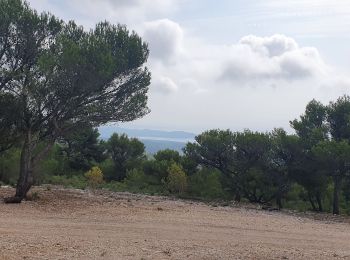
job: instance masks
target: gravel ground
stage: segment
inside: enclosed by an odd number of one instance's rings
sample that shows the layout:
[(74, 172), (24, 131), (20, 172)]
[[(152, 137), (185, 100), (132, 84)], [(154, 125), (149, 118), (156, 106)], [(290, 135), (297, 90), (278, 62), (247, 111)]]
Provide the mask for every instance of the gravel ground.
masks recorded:
[[(244, 207), (232, 207), (210, 206), (203, 203), (124, 193), (114, 193), (105, 191), (93, 192), (55, 188), (49, 189), (37, 186), (34, 190), (40, 197), (34, 201), (28, 201), (15, 205), (8, 205), (0, 202), (0, 259), (350, 259), (350, 226), (349, 219), (334, 218), (330, 215), (305, 215), (282, 212), (270, 212)], [(0, 188), (0, 198), (13, 194), (13, 188)]]

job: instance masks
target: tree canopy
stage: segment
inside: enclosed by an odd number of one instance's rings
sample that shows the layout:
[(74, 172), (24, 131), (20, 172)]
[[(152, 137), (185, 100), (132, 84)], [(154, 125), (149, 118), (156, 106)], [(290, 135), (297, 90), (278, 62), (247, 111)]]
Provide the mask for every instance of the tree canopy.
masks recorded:
[(114, 25), (107, 22), (98, 23), (95, 28), (87, 31), (81, 26), (76, 25), (74, 21), (66, 23), (52, 15), (47, 13), (39, 14), (30, 8), (26, 2), (19, 0), (0, 0), (0, 107), (9, 107), (0, 116), (0, 132), (6, 132), (7, 138), (0, 143), (3, 149), (15, 141), (19, 140), (23, 142), (21, 172), (16, 195), (18, 201), (23, 198), (33, 182), (33, 171), (43, 153), (37, 151), (38, 145), (41, 141), (47, 142), (49, 148), (59, 136), (63, 136), (75, 128), (88, 125), (97, 126), (110, 122), (118, 122), (131, 121), (141, 117), (148, 113), (147, 102), (147, 93), (150, 82), (150, 73), (144, 65), (148, 56), (148, 47), (136, 33), (128, 31), (126, 27), (121, 25)]
[(115, 165), (115, 176), (111, 177), (115, 180), (121, 180), (125, 178), (128, 169), (132, 168), (134, 165), (139, 163), (145, 156), (145, 148), (144, 144), (135, 138), (129, 138), (124, 134), (119, 135), (115, 133), (109, 139), (107, 143), (108, 150)]

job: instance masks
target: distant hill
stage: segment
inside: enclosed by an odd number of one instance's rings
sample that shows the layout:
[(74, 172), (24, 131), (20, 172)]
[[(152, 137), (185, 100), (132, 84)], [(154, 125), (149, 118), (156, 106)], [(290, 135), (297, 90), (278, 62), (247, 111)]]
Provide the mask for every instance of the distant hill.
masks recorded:
[(187, 142), (193, 142), (194, 140), (195, 134), (193, 133), (182, 131), (164, 131), (160, 130), (140, 129), (131, 129), (123, 128), (112, 126), (104, 126), (99, 128), (100, 135), (101, 139), (107, 140), (113, 133), (123, 134), (124, 133), (131, 137), (137, 138), (141, 140), (145, 145), (147, 153), (153, 154), (160, 150), (166, 149), (170, 149), (182, 152), (182, 150), (185, 146)]
[(169, 141), (163, 140), (142, 139), (141, 139), (139, 140), (141, 141), (145, 144), (146, 152), (150, 154), (155, 154), (157, 151), (167, 149), (175, 150), (180, 153), (184, 152), (181, 150), (185, 147), (186, 143), (184, 142)]

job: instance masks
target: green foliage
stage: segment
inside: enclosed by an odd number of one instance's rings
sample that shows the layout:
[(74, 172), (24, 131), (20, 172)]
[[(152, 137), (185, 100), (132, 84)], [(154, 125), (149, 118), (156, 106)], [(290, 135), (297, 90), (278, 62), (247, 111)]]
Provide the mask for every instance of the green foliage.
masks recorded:
[(138, 169), (132, 169), (127, 172), (127, 175), (123, 183), (125, 184), (126, 189), (132, 192), (138, 192), (150, 194), (160, 194), (164, 192), (164, 190), (163, 186), (159, 184), (157, 180), (152, 176), (146, 175), (142, 170)]
[(327, 117), (332, 138), (337, 141), (345, 140), (350, 141), (350, 126), (349, 122), (350, 118), (350, 97), (345, 95), (338, 98), (336, 102), (330, 102), (327, 111), (328, 117)]
[(235, 134), (228, 130), (220, 130), (216, 129), (207, 131), (195, 137), (196, 143), (188, 143), (184, 149), (185, 156), (188, 160), (192, 161), (201, 166), (210, 168), (214, 168), (220, 171), (224, 175), (225, 183), (225, 189), (229, 189), (231, 193), (238, 193), (238, 185), (236, 172), (234, 167), (235, 153), (235, 146), (236, 138)]
[(269, 173), (268, 168), (270, 157), (272, 143), (268, 134), (263, 133), (253, 132), (247, 130), (243, 132), (235, 134), (235, 150), (233, 163), (235, 170), (235, 183), (234, 188), (242, 194), (252, 202), (266, 202), (270, 201), (275, 193), (271, 176)]
[(264, 133), (252, 132), (247, 130), (241, 133), (237, 132), (233, 133), (228, 130), (224, 131), (218, 130), (211, 130), (201, 134), (196, 137), (196, 143), (188, 143), (184, 152), (187, 157), (206, 167), (210, 167), (215, 168), (221, 172), (225, 178), (225, 188), (229, 189), (237, 197), (244, 196), (253, 202), (263, 202), (270, 201), (277, 193), (276, 188), (273, 187), (274, 181), (271, 177), (276, 175), (270, 174), (269, 170), (271, 159), (272, 142), (270, 136)]
[(261, 203), (265, 203), (269, 202), (274, 198), (277, 191), (274, 185), (273, 180), (269, 174), (262, 169), (258, 168), (250, 167), (245, 173), (244, 178), (243, 176), (240, 184), (242, 188), (245, 199), (246, 198), (251, 202)]
[(181, 157), (178, 151), (167, 149), (163, 150), (161, 150), (157, 152), (154, 156), (155, 160), (160, 161), (172, 161), (178, 163), (180, 163)]
[[(20, 200), (24, 198), (30, 187), (34, 184), (35, 170), (56, 140), (61, 137), (68, 136), (72, 131), (88, 126), (96, 127), (109, 122), (131, 121), (142, 117), (148, 113), (147, 102), (147, 94), (150, 81), (150, 73), (144, 65), (147, 60), (149, 52), (147, 46), (137, 34), (129, 31), (125, 26), (111, 24), (106, 21), (98, 23), (92, 30), (86, 30), (81, 26), (76, 25), (74, 21), (65, 22), (46, 12), (40, 14), (30, 8), (26, 2), (21, 0), (0, 0), (0, 150), (5, 150), (18, 143), (22, 143), (22, 152), (21, 169), (15, 196)], [(91, 166), (90, 161), (80, 160), (88, 158), (86, 153), (80, 147), (78, 153), (74, 155), (73, 165), (77, 168)], [(38, 150), (44, 142), (47, 146)], [(79, 152), (86, 154), (80, 158)], [(78, 137), (72, 137), (79, 142)]]
[(133, 170), (128, 171), (126, 178), (124, 182), (129, 188), (134, 189), (142, 190), (147, 187), (147, 177), (142, 171), (137, 169), (133, 169)]
[(119, 135), (115, 133), (110, 138), (107, 143), (108, 150), (115, 165), (115, 176), (113, 176), (113, 180), (119, 180), (117, 181), (123, 180), (126, 176), (127, 170), (132, 169), (136, 167), (136, 165), (140, 165), (143, 160), (145, 160), (145, 148), (144, 144), (135, 138), (128, 138), (125, 134)]
[(204, 168), (189, 177), (189, 194), (195, 197), (207, 199), (216, 199), (220, 198), (224, 199), (228, 197), (224, 190), (222, 186), (221, 179), (221, 174), (218, 170), (212, 169)]
[[(290, 178), (304, 187), (306, 195), (313, 209), (321, 211), (323, 210), (323, 202), (328, 183), (328, 179), (324, 170), (319, 165), (312, 151), (313, 147), (319, 143), (327, 140), (329, 134), (329, 130), (327, 122), (327, 107), (316, 101), (312, 100), (307, 106), (304, 114), (300, 116), (300, 120), (295, 120), (291, 122), (291, 126), (295, 129), (299, 139), (289, 145), (289, 153), (291, 157), (289, 168), (289, 172)], [(315, 205), (316, 201), (318, 206)]]
[(98, 140), (99, 135), (98, 130), (90, 127), (86, 127), (84, 128), (78, 129), (70, 133), (60, 140), (60, 150), (59, 152), (66, 156), (70, 169), (85, 171), (89, 169), (94, 165), (101, 162), (105, 159), (104, 150), (105, 152), (105, 145)]
[(196, 142), (187, 144), (184, 150), (185, 155), (189, 158), (195, 161), (200, 164), (210, 167), (216, 168), (224, 173), (230, 172), (235, 151), (235, 137), (233, 133), (229, 130), (209, 130), (195, 137)]
[(68, 175), (68, 170), (66, 166), (66, 161), (64, 157), (60, 155), (59, 149), (60, 149), (58, 145), (54, 145), (52, 149), (41, 162), (38, 167), (36, 171), (36, 180), (38, 184), (43, 182), (44, 181), (45, 181), (48, 176), (61, 175)]
[(327, 115), (327, 107), (315, 100), (311, 100), (308, 104), (303, 115), (301, 115), (299, 120), (296, 119), (290, 122), (291, 125), (296, 132), (299, 137), (303, 140), (303, 146), (309, 149), (314, 145), (323, 140), (327, 139), (328, 127), (326, 123)]
[(61, 175), (61, 162), (57, 160), (54, 158), (50, 158), (43, 160), (41, 163), (39, 171), (36, 173), (41, 175), (37, 176), (37, 182), (41, 183), (40, 182), (40, 181), (45, 180), (46, 177), (49, 176)]
[(175, 163), (172, 163), (168, 169), (168, 175), (166, 180), (166, 184), (168, 189), (171, 193), (179, 194), (183, 194), (187, 189), (188, 184), (187, 179), (186, 173), (182, 170), (182, 168), (179, 164)]
[(146, 161), (143, 162), (143, 171), (148, 175), (153, 176), (157, 179), (160, 184), (165, 181), (168, 175), (168, 170), (170, 166), (174, 163), (176, 163), (182, 166), (183, 158), (177, 151), (169, 150), (171, 149), (167, 149), (165, 150), (161, 150), (157, 152), (154, 156), (154, 160), (150, 160)]
[(20, 143), (20, 135), (19, 135), (16, 127), (17, 121), (20, 117), (19, 113), (20, 113), (19, 109), (13, 109), (20, 106), (15, 98), (10, 95), (6, 93), (0, 93), (0, 118), (1, 122), (0, 127), (0, 154), (7, 150)]
[(161, 184), (164, 179), (168, 176), (168, 171), (167, 171), (169, 167), (173, 161), (169, 161), (163, 160), (164, 161), (151, 160), (147, 160), (149, 161), (144, 161), (142, 167), (143, 165), (143, 170), (145, 174), (150, 176), (154, 176), (159, 184)]
[(50, 152), (43, 159), (38, 166), (35, 172), (36, 180), (36, 184), (41, 184), (47, 182), (47, 179), (50, 179), (51, 176), (67, 176), (68, 178), (74, 176), (79, 176), (83, 175), (84, 171), (83, 169), (75, 169), (71, 168), (68, 158), (61, 152), (61, 148), (59, 144), (56, 144)]
[(115, 176), (115, 168), (113, 160), (110, 158), (105, 159), (105, 160), (98, 164), (98, 166), (102, 171), (104, 174), (106, 180), (112, 180)]
[(68, 177), (63, 175), (61, 176), (50, 176), (47, 180), (46, 182), (49, 184), (56, 185), (60, 185), (69, 188), (85, 189), (88, 185), (86, 178), (82, 175), (79, 176), (79, 175)]
[(296, 183), (292, 184), (290, 189), (286, 195), (285, 200), (285, 207), (288, 208), (302, 212), (304, 212), (310, 209), (310, 204), (307, 198), (307, 193), (305, 189), (300, 185)]
[(335, 141), (324, 141), (319, 143), (311, 149), (314, 156), (318, 159), (320, 164), (324, 167), (324, 169), (328, 171), (330, 175), (345, 175), (348, 169), (347, 163), (350, 163), (350, 146), (348, 142), (344, 140), (342, 141)]
[(111, 181), (109, 182), (105, 182), (107, 183), (103, 184), (102, 188), (112, 191), (117, 192), (124, 192), (128, 191), (131, 192), (125, 184), (124, 182)]
[(20, 154), (20, 150), (17, 148), (12, 148), (6, 151), (7, 152), (0, 153), (0, 181), (6, 184), (15, 185), (16, 182), (18, 177), (19, 168)]
[(312, 148), (312, 152), (319, 164), (328, 175), (332, 177), (333, 183), (334, 184), (333, 191), (333, 214), (340, 214), (339, 204), (341, 199), (341, 191), (342, 183), (347, 176), (350, 168), (350, 160), (349, 162), (350, 154), (350, 146), (348, 140), (337, 141), (333, 140), (331, 141), (327, 141), (321, 142)]
[(185, 172), (186, 172), (188, 176), (190, 176), (196, 173), (199, 165), (197, 161), (190, 157), (185, 155), (184, 154), (181, 158), (180, 163)]

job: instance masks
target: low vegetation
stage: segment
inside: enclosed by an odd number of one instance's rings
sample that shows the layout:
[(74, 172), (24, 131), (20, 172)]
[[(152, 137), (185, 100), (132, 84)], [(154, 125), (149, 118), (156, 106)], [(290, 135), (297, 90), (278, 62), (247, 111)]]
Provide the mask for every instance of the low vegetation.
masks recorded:
[[(139, 140), (122, 135), (114, 134), (106, 141), (99, 140), (98, 130), (91, 128), (83, 128), (73, 134), (74, 138), (68, 141), (56, 142), (52, 150), (35, 173), (35, 184), (47, 183), (83, 189), (88, 188), (103, 188), (115, 191), (126, 191), (138, 193), (170, 195), (207, 200), (231, 200), (251, 202), (280, 208), (284, 207), (304, 211), (308, 210), (348, 214), (350, 213), (350, 150), (347, 120), (350, 116), (350, 97), (344, 96), (326, 106), (314, 100), (307, 105), (305, 112), (299, 119), (291, 121), (291, 125), (297, 134), (289, 134), (282, 129), (276, 129), (271, 132), (262, 133), (246, 130), (242, 132), (234, 132), (216, 129), (203, 132), (197, 136), (195, 142), (186, 144), (183, 154), (172, 150), (162, 150), (153, 155), (146, 155), (144, 146)], [(5, 184), (15, 185), (18, 174), (18, 165), (20, 158), (20, 146), (16, 146), (0, 154), (0, 181)]]

